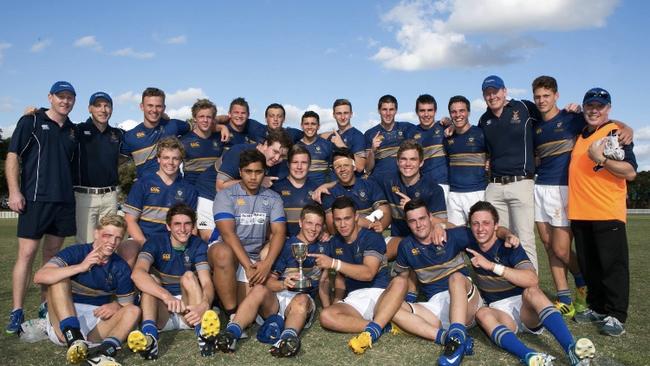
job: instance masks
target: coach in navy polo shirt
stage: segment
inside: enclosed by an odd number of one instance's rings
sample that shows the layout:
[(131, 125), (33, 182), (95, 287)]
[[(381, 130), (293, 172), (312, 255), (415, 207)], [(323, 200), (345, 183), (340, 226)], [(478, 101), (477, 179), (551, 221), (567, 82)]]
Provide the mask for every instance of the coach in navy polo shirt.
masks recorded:
[[(75, 208), (72, 187), (71, 162), (76, 145), (75, 131), (74, 126), (68, 117), (75, 103), (76, 93), (72, 85), (64, 81), (58, 81), (51, 87), (48, 99), (51, 105), (50, 109), (41, 108), (35, 114), (23, 116), (18, 122), (13, 133), (5, 165), (9, 194), (9, 204), (11, 209), (19, 214), (17, 233), (18, 239), (18, 255), (13, 270), (13, 310), (6, 330), (10, 333), (18, 333), (24, 317), (22, 308), (32, 263), (37, 252), (41, 238), (45, 235), (43, 250), (43, 263), (47, 263), (52, 256), (60, 250), (65, 236), (75, 235)], [(45, 300), (45, 292), (40, 295)]]
[(119, 184), (118, 171), (118, 164), (120, 153), (120, 148), (124, 131), (109, 125), (113, 104), (110, 95), (104, 92), (96, 92), (90, 96), (88, 110), (91, 115), (85, 123), (76, 124), (76, 133), (78, 141), (78, 146), (73, 163), (73, 178), (76, 206), (76, 220), (77, 232), (76, 239), (78, 243), (85, 243), (92, 242), (95, 228), (98, 224), (101, 217), (117, 211), (117, 188)]
[(533, 122), (542, 119), (536, 107), (531, 101), (508, 100), (505, 84), (499, 76), (491, 75), (484, 80), (482, 86), (483, 96), (488, 108), (479, 121), (479, 126), (483, 129), (486, 144), (490, 157), (490, 182), (486, 190), (485, 198), (496, 207), (502, 225), (508, 228), (519, 237), (527, 254), (537, 271), (538, 267), (534, 233), (534, 206), (533, 191), (534, 187)]

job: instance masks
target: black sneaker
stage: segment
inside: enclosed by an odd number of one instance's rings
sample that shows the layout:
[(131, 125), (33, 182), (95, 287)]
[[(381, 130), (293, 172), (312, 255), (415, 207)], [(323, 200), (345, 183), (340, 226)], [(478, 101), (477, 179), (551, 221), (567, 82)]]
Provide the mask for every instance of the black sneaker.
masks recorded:
[(222, 352), (226, 353), (230, 353), (235, 352), (236, 348), (237, 339), (231, 332), (228, 331), (221, 333), (217, 336), (216, 341), (216, 347)]
[(278, 340), (269, 350), (272, 356), (279, 357), (291, 357), (295, 356), (299, 352), (301, 344), (299, 337), (290, 336), (290, 337)]

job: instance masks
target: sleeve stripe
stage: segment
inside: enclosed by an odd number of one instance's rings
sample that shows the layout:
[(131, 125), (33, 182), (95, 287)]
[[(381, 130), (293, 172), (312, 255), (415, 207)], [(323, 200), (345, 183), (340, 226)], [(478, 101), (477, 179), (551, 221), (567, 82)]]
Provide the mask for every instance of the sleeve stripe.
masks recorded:
[(235, 216), (231, 213), (225, 212), (219, 212), (214, 215), (214, 221), (227, 220), (235, 220)]

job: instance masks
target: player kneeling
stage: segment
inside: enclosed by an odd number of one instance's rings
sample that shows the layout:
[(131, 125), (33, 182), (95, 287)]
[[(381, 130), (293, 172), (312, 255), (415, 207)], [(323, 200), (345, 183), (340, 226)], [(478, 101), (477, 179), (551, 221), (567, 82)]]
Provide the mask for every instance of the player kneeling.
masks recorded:
[(257, 335), (258, 341), (273, 344), (269, 352), (275, 357), (288, 357), (295, 356), (300, 348), (299, 334), (303, 328), (308, 328), (312, 323), (316, 308), (314, 297), (317, 290), (323, 303), (328, 305), (328, 273), (317, 267), (313, 258), (307, 257), (302, 264), (305, 277), (310, 278), (312, 288), (307, 288), (308, 293), (296, 292), (299, 264), (292, 251), (292, 246), (297, 243), (307, 244), (307, 253), (328, 253), (328, 248), (318, 240), (325, 221), (325, 213), (319, 205), (308, 204), (301, 211), (299, 222), (300, 230), (298, 234), (286, 240), (280, 255), (274, 264), (271, 275), (264, 285), (257, 284), (239, 306), (234, 318), (217, 338), (217, 347), (224, 352), (235, 352), (237, 340), (241, 338), (243, 330), (257, 318), (258, 323), (262, 323)]
[[(62, 250), (40, 269), (35, 273), (34, 283), (48, 286), (47, 299), (49, 306), (47, 331), (50, 339), (56, 344), (68, 346), (66, 357), (68, 362), (74, 364), (86, 361), (87, 365), (120, 365), (113, 359), (130, 330), (134, 328), (140, 316), (140, 309), (132, 304), (134, 297), (134, 287), (130, 277), (131, 271), (128, 265), (115, 251), (123, 238), (126, 228), (124, 219), (116, 215), (107, 215), (101, 219), (99, 225), (95, 231), (93, 243), (72, 245)], [(117, 302), (111, 302), (111, 295), (117, 295)], [(90, 342), (101, 344), (89, 349)]]
[(489, 202), (479, 201), (471, 207), (469, 216), (472, 232), (476, 241), (471, 243), (467, 250), (471, 255), (471, 260), (477, 275), (477, 285), (488, 306), (479, 309), (476, 315), (478, 323), (489, 336), (495, 344), (518, 357), (525, 365), (551, 365), (554, 357), (544, 353), (537, 352), (523, 344), (515, 334), (519, 329), (539, 335), (545, 327), (551, 332), (568, 356), (571, 365), (588, 365), (595, 354), (595, 347), (589, 339), (583, 338), (576, 341), (564, 322), (561, 314), (544, 294), (538, 286), (538, 279), (533, 266), (522, 247), (506, 248), (501, 240), (496, 238), (496, 230), (498, 222), (498, 212)]
[(156, 359), (158, 355), (158, 331), (189, 329), (194, 328), (198, 341), (199, 349), (202, 356), (212, 355), (215, 350), (215, 341), (220, 325), (217, 313), (210, 309), (214, 296), (214, 290), (210, 275), (210, 268), (207, 262), (207, 244), (192, 233), (196, 223), (196, 214), (191, 207), (181, 203), (171, 207), (167, 213), (166, 222), (169, 234), (152, 236), (146, 241), (134, 267), (132, 278), (135, 284), (141, 291), (141, 304), (143, 319), (141, 329), (131, 332), (128, 337), (128, 345), (131, 350), (139, 353), (144, 359)]

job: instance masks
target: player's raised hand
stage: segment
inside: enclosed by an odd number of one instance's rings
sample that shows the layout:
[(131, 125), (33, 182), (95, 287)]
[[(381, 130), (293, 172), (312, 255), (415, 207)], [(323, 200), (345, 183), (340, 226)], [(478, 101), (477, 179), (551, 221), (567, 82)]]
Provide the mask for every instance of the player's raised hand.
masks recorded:
[(433, 228), (431, 232), (431, 239), (434, 245), (436, 245), (441, 246), (445, 244), (447, 239), (447, 234), (445, 228), (441, 225), (443, 224), (436, 223)]
[(316, 266), (322, 269), (330, 269), (332, 266), (333, 259), (330, 257), (324, 254), (319, 254), (311, 253), (307, 256), (314, 258), (314, 259)]
[(330, 141), (336, 146), (340, 148), (344, 148), (347, 147), (345, 143), (342, 138), (336, 130), (335, 128), (332, 132), (331, 138)]
[(311, 199), (320, 204), (322, 204), (322, 195), (325, 194), (329, 195), (330, 193), (329, 189), (327, 187), (321, 186), (312, 192)]
[(373, 152), (377, 150), (380, 146), (384, 138), (381, 134), (381, 131), (378, 131), (376, 135), (373, 137), (372, 142), (372, 150)]
[(84, 259), (79, 265), (81, 268), (83, 272), (85, 272), (89, 271), (92, 267), (96, 265), (101, 264), (101, 257), (102, 257), (99, 250), (97, 249), (93, 249)]
[(262, 182), (262, 186), (266, 188), (270, 188), (273, 184), (273, 183), (279, 179), (278, 177), (272, 176), (265, 176)]
[(477, 268), (481, 268), (489, 271), (493, 270), (495, 263), (492, 262), (488, 260), (481, 254), (476, 251), (466, 247), (466, 251), (471, 254), (471, 255), (470, 259), (473, 266)]
[(221, 128), (219, 132), (220, 133), (221, 141), (222, 142), (227, 142), (230, 140), (231, 136), (231, 134), (227, 126), (221, 126)]
[(399, 204), (402, 209), (404, 209), (405, 204), (409, 202), (412, 199), (405, 194), (401, 192), (397, 191), (396, 190), (395, 194), (400, 197), (400, 201)]
[(515, 248), (519, 246), (520, 244), (520, 240), (516, 235), (512, 234), (508, 234), (505, 239), (505, 241), (504, 245), (509, 248)]

